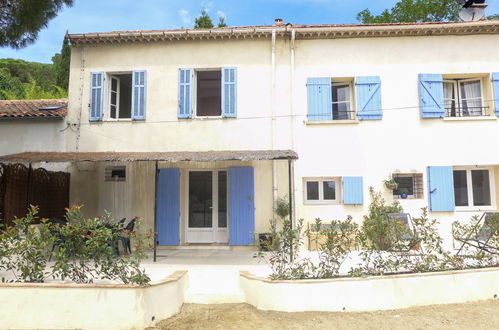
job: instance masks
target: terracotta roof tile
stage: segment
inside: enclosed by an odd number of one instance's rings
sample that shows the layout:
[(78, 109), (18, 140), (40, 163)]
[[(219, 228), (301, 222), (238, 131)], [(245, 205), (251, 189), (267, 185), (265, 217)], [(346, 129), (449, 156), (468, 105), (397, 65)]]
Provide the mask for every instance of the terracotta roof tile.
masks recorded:
[(39, 99), (37, 100), (0, 100), (0, 119), (9, 118), (52, 118), (52, 119), (64, 117), (67, 115), (67, 111), (68, 99)]

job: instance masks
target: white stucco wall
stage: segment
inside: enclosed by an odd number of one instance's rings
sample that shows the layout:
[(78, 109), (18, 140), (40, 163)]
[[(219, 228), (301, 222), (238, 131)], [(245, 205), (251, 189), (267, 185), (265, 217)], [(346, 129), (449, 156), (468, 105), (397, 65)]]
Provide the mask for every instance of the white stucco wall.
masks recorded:
[[(388, 203), (392, 198), (381, 182), (392, 173), (423, 173), (424, 199), (400, 201), (405, 210), (416, 217), (427, 204), (426, 167), (440, 165), (491, 166), (494, 174), (499, 174), (499, 157), (493, 146), (499, 135), (499, 125), (493, 112), (492, 91), (489, 83), (490, 72), (499, 72), (499, 61), (495, 55), (499, 50), (499, 35), (470, 35), (466, 36), (438, 36), (297, 40), (295, 46), (295, 61), (292, 67), (290, 41), (278, 38), (276, 50), (275, 87), (272, 86), (271, 39), (182, 41), (140, 44), (108, 45), (77, 48), (73, 51), (71, 68), (69, 122), (76, 122), (81, 111), (82, 125), (80, 129), (79, 147), (81, 151), (197, 151), (222, 150), (294, 149), (301, 158), (295, 162), (294, 189), (297, 216), (311, 222), (318, 216), (325, 220), (342, 219), (351, 214), (359, 223), (368, 210), (368, 185), (384, 192)], [(306, 79), (313, 77), (351, 78), (370, 75), (380, 76), (383, 112), (383, 120), (315, 125), (306, 122), (307, 104)], [(236, 119), (177, 119), (178, 68), (219, 68), (226, 66), (238, 67), (238, 114)], [(450, 75), (481, 76), (484, 80), (484, 94), (491, 116), (483, 120), (461, 120), (421, 119), (419, 114), (418, 73), (440, 73)], [(107, 72), (130, 71), (135, 69), (148, 71), (147, 104), (147, 119), (142, 122), (88, 122), (89, 72)], [(303, 200), (303, 177), (340, 177), (361, 175), (364, 179), (364, 206), (331, 205), (304, 205)], [(464, 221), (484, 210), (475, 209), (465, 212), (434, 212), (429, 215), (440, 220), (442, 231), (450, 247), (450, 223), (454, 220)], [(107, 188), (99, 184), (95, 211), (107, 203)], [(77, 132), (69, 131), (66, 149), (75, 151)], [(257, 217), (257, 228), (264, 228), (268, 219), (266, 212), (257, 210), (266, 216)], [(151, 215), (151, 194), (147, 194), (146, 212)], [(279, 168), (280, 181), (287, 180), (285, 169)], [(276, 115), (273, 130), (271, 116), (273, 109)], [(266, 168), (266, 176), (272, 177), (271, 166)], [(80, 85), (80, 72), (83, 72), (83, 85)], [(498, 202), (496, 197), (492, 208), (496, 210)], [(285, 195), (286, 187), (278, 193)]]

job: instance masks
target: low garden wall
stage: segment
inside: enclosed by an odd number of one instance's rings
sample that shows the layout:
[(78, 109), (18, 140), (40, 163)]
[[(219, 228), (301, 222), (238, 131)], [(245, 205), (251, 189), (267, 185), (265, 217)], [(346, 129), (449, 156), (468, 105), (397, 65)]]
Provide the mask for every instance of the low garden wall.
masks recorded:
[(361, 278), (341, 278), (322, 280), (289, 280), (273, 281), (263, 278), (254, 276), (244, 271), (240, 272), (240, 286), (247, 302), (259, 309), (290, 312), (305, 311), (367, 311), (395, 309), (437, 304), (463, 303), (497, 298), (499, 294), (499, 268), (478, 269), (441, 272), (376, 276)]
[(0, 299), (3, 303), (0, 312), (1, 328), (15, 328), (19, 329), (36, 328), (73, 328), (96, 329), (129, 329), (134, 328), (141, 329), (151, 325), (160, 320), (170, 317), (179, 312), (184, 300), (184, 292), (187, 286), (187, 271), (176, 271), (164, 280), (154, 282), (146, 286), (131, 285), (97, 284), (18, 283), (0, 283)]

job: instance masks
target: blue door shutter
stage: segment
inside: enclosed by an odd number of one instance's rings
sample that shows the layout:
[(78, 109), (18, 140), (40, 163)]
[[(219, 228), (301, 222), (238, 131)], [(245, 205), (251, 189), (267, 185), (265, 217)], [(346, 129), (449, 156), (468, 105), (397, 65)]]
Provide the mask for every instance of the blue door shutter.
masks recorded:
[(237, 117), (237, 72), (236, 68), (227, 68), (222, 68), (222, 89), (221, 102), (222, 110), (221, 112), (223, 117)]
[(381, 82), (380, 77), (376, 76), (366, 76), (364, 77), (356, 77), (355, 83), (356, 87), (357, 105), (357, 114), (359, 120), (378, 120), (382, 119), (381, 90)]
[(254, 217), (254, 169), (251, 167), (239, 167), (235, 168), (229, 168), (229, 228), (229, 245), (252, 245), (254, 241), (255, 220)]
[(443, 83), (443, 79), (441, 74), (419, 74), (419, 89), (420, 111), (422, 118), (440, 118), (445, 116), (444, 102)]
[(179, 90), (178, 113), (178, 118), (192, 118), (192, 69), (179, 69)]
[(455, 210), (455, 201), (453, 177), (453, 168), (450, 166), (432, 166), (427, 168), (428, 182), (429, 210), (436, 212), (440, 211), (443, 212), (451, 212)]
[(353, 205), (360, 205), (364, 203), (363, 194), (363, 177), (343, 177), (343, 203)]
[(146, 71), (133, 71), (132, 80), (132, 120), (145, 120), (146, 108)]
[(103, 106), (104, 76), (104, 72), (92, 72), (91, 75), (90, 107), (89, 120), (92, 121), (98, 121), (102, 120), (103, 116)]
[(171, 169), (160, 169), (157, 178), (157, 205), (156, 210), (157, 222), (158, 244), (161, 245), (175, 246), (179, 245), (180, 240), (179, 235), (180, 200), (180, 170), (176, 167)]
[(332, 112), (332, 101), (331, 78), (308, 78), (307, 83), (308, 105), (308, 121), (316, 121), (331, 120), (333, 119)]
[(494, 99), (495, 110), (496, 116), (499, 116), (499, 72), (495, 72), (497, 73), (492, 73), (493, 94), (494, 95), (493, 99)]

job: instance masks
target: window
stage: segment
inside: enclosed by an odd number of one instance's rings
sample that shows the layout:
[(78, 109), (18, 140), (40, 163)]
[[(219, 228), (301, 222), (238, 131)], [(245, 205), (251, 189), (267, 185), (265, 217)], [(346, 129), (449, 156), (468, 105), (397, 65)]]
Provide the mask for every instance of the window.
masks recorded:
[(126, 74), (120, 74), (110, 75), (109, 102), (109, 119), (112, 120), (127, 119), (131, 119), (132, 85), (132, 76), (131, 72)]
[(354, 111), (352, 111), (352, 84), (347, 82), (336, 82), (332, 81), (332, 120), (354, 120)]
[(444, 93), (444, 105), (447, 117), (464, 117), (483, 116), (487, 115), (486, 108), (483, 101), (482, 82), (480, 78), (474, 78), (472, 79), (444, 79), (443, 83)]
[(107, 166), (105, 169), (105, 181), (126, 181), (126, 166)]
[(221, 83), (221, 70), (212, 70), (208, 71), (196, 71), (197, 84), (196, 111), (196, 116), (201, 117), (216, 117), (221, 116), (221, 94), (222, 90)]
[(473, 207), (492, 206), (492, 191), (491, 187), (492, 177), (490, 169), (454, 169), (453, 174), (455, 203), (456, 207)]
[(395, 198), (422, 199), (423, 197), (423, 175), (420, 173), (409, 173), (405, 174), (401, 173), (397, 173), (392, 175), (393, 179), (398, 183), (397, 189), (393, 190), (393, 195)]
[(312, 178), (304, 180), (304, 194), (304, 198), (305, 202), (310, 204), (317, 203), (335, 203), (339, 201), (339, 188), (340, 178)]

